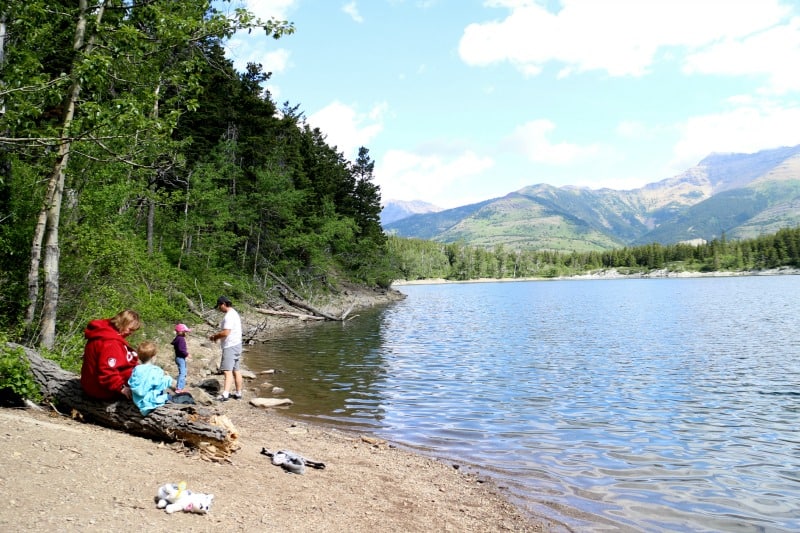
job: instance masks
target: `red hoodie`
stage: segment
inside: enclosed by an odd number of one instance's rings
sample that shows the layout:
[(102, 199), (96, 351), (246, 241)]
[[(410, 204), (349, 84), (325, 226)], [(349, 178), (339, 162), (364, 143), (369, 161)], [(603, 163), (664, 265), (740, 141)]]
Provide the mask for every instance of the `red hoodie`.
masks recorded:
[(112, 400), (124, 398), (120, 391), (126, 386), (134, 367), (139, 363), (138, 356), (133, 349), (114, 327), (110, 324), (109, 319), (98, 319), (90, 322), (84, 332), (87, 343), (84, 351), (81, 375), (81, 384), (84, 392), (91, 397), (102, 400)]

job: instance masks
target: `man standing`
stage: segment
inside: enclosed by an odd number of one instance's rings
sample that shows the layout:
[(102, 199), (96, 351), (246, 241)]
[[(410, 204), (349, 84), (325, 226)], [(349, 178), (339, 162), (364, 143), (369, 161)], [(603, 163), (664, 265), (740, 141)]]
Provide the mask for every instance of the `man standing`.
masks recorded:
[[(221, 331), (209, 337), (212, 342), (221, 339), (222, 357), (220, 368), (224, 375), (223, 393), (216, 398), (220, 401), (227, 401), (231, 396), (236, 399), (241, 399), (243, 379), (240, 369), (240, 361), (242, 350), (242, 328), (240, 316), (232, 306), (231, 300), (224, 296), (219, 296), (215, 308), (225, 313), (220, 326)], [(231, 395), (231, 389), (235, 384), (235, 392)]]

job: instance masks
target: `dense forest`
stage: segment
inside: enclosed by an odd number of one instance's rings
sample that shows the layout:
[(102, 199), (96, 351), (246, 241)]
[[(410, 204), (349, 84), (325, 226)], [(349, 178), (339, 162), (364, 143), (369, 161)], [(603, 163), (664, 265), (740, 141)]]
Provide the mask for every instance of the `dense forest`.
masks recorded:
[(785, 228), (774, 234), (747, 240), (728, 240), (724, 237), (699, 245), (681, 243), (670, 245), (653, 244), (596, 252), (579, 252), (567, 253), (542, 250), (512, 250), (500, 245), (491, 250), (457, 243), (440, 243), (431, 241), (390, 236), (388, 245), (394, 268), (404, 280), (434, 279), (438, 278), (459, 281), (484, 278), (549, 278), (578, 275), (605, 269), (615, 269), (624, 274), (640, 273), (663, 269), (680, 272), (747, 271), (787, 267), (800, 268), (800, 228)]
[(264, 86), (271, 76), (255, 63), (239, 73), (225, 56), (223, 42), (237, 31), (259, 31), (278, 39), (296, 31), (292, 23), (276, 20), (262, 21), (240, 8), (221, 13), (204, 0), (102, 0), (10, 0), (0, 6), (2, 53), (0, 57), (0, 218), (2, 329), (27, 344), (69, 350), (82, 343), (82, 329), (91, 317), (111, 316), (126, 306), (137, 309), (149, 322), (177, 320), (186, 315), (187, 299), (202, 305), (223, 292), (234, 298), (265, 299), (278, 277), (291, 287), (334, 287), (339, 280), (386, 287), (392, 281), (380, 219), (381, 199), (368, 149), (363, 147), (353, 163), (326, 142), (325, 133), (308, 126), (298, 105), (276, 103)]
[[(68, 367), (81, 359), (84, 326), (93, 318), (108, 317), (127, 307), (137, 309), (149, 325), (185, 320), (189, 303), (205, 309), (221, 294), (253, 304), (276, 296), (276, 279), (308, 298), (336, 291), (343, 282), (386, 288), (395, 280), (554, 277), (601, 269), (741, 270), (800, 265), (800, 230), (792, 229), (749, 241), (717, 241), (704, 245), (654, 245), (591, 253), (564, 253), (483, 248), (385, 236), (380, 224), (381, 194), (373, 179), (374, 164), (365, 146), (353, 162), (327, 143), (325, 133), (308, 125), (299, 104), (276, 103), (265, 87), (271, 75), (256, 63), (239, 73), (225, 56), (224, 41), (238, 31), (260, 31), (277, 39), (290, 38), (295, 29), (290, 21), (260, 20), (241, 8), (218, 13), (207, 0), (77, 0), (7, 0), (0, 5), (0, 300), (0, 338), (38, 347)], [(0, 388), (18, 375), (0, 352)]]

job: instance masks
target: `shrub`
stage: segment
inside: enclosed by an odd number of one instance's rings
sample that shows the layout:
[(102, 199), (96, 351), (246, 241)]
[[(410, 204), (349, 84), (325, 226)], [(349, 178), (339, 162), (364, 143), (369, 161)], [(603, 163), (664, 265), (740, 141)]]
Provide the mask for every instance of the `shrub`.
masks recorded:
[(42, 398), (41, 392), (31, 373), (28, 361), (21, 347), (15, 348), (10, 347), (4, 333), (0, 337), (0, 390), (7, 396), (38, 401)]

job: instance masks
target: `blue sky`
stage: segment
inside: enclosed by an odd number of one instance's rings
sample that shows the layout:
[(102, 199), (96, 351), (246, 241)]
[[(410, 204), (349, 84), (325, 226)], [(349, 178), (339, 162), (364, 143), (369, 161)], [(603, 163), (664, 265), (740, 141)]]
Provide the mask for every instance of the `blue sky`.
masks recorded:
[(381, 186), (383, 200), (425, 200), (446, 209), (504, 195), (527, 185), (542, 183), (600, 188), (629, 189), (680, 174), (712, 152), (755, 152), (763, 149), (800, 144), (800, 1), (772, 0), (232, 0), (262, 17), (293, 21), (297, 32), (277, 41), (259, 34), (237, 35), (228, 44), (228, 55), (241, 70), (248, 61), (260, 63), (273, 74), (268, 87), (277, 103), (299, 104), (309, 123), (325, 132), (329, 144), (354, 161), (359, 146), (367, 146), (375, 163), (375, 182)]

